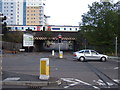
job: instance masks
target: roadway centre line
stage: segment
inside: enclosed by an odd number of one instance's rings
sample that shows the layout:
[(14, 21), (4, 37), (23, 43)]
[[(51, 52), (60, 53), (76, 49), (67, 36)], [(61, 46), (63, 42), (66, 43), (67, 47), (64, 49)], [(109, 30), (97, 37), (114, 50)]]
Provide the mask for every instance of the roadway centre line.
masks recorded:
[(115, 67), (114, 69), (116, 70), (117, 69), (118, 71), (119, 67)]

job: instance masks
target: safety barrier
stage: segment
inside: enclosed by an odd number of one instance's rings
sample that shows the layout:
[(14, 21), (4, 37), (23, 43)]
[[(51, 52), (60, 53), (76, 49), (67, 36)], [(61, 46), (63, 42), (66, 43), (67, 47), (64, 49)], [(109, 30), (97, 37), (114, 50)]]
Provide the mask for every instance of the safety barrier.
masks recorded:
[(49, 67), (50, 69), (49, 62), (49, 58), (41, 58), (40, 61), (40, 74), (39, 79), (44, 80), (48, 80), (50, 76), (49, 75), (50, 70)]

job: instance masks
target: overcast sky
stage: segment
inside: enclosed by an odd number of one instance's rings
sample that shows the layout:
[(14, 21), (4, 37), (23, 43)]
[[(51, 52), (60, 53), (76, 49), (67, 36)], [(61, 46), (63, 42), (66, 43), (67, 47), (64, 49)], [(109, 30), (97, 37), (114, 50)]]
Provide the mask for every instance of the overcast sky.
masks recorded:
[(98, 2), (101, 0), (46, 0), (45, 10), (45, 14), (52, 17), (50, 18), (49, 23), (51, 25), (71, 25), (78, 26), (80, 21), (81, 21), (81, 14), (82, 16), (84, 12), (85, 13), (89, 10), (88, 7), (88, 3), (90, 6), (93, 2), (98, 1)]

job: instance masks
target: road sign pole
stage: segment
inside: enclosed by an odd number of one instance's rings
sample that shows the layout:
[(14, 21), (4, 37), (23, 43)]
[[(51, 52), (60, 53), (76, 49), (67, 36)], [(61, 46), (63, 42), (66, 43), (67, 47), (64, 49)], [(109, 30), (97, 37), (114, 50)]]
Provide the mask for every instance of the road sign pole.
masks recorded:
[(59, 55), (60, 53), (60, 42), (59, 44)]
[(60, 56), (60, 47), (61, 49), (60, 44), (62, 39), (62, 35), (60, 34), (59, 33), (58, 38), (59, 50), (59, 58)]

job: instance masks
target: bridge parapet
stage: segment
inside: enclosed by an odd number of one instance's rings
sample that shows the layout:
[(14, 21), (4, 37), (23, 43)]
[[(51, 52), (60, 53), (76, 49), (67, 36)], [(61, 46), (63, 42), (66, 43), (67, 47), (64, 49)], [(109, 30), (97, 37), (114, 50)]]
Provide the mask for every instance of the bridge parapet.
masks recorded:
[(76, 40), (77, 38), (77, 32), (36, 32), (34, 38), (36, 40), (58, 40), (58, 35), (61, 34), (62, 36), (62, 40)]
[[(34, 37), (35, 40), (58, 40), (58, 38), (56, 37), (51, 37), (53, 38), (47, 37)], [(68, 37), (63, 37), (62, 40), (76, 40), (76, 38)]]

